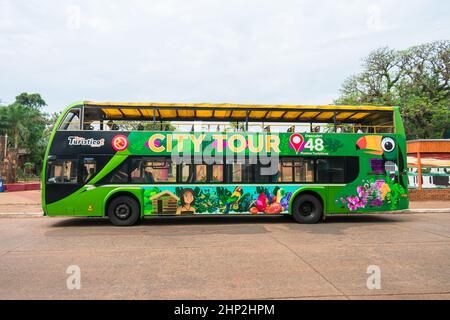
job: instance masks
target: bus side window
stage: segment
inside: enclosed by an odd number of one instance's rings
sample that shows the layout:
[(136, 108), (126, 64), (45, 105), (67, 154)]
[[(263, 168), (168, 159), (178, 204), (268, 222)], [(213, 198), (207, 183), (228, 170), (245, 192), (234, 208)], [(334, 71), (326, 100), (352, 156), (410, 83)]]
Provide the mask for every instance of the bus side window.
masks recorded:
[(255, 165), (253, 165), (254, 173), (254, 177), (251, 176), (251, 169), (250, 171), (250, 175), (248, 178), (248, 182), (267, 183), (273, 183), (277, 182), (280, 175), (279, 168), (279, 163), (274, 163), (275, 167), (273, 169), (271, 164), (263, 164), (259, 163)]
[(207, 166), (203, 164), (197, 164), (196, 166), (195, 164), (196, 176), (195, 174), (196, 180), (196, 182), (206, 182), (207, 180)]
[(232, 167), (232, 177), (231, 181), (234, 182), (243, 182), (243, 169), (244, 165), (239, 163), (233, 163), (231, 169)]
[(49, 163), (49, 167), (48, 174), (47, 183), (52, 184), (77, 184), (77, 162), (73, 160), (56, 160), (56, 161)]
[(49, 166), (47, 176), (47, 183), (52, 184), (58, 183), (62, 183), (62, 178), (63, 166), (63, 162), (61, 161), (56, 161), (49, 163)]
[(96, 161), (92, 158), (86, 158), (84, 159), (83, 168), (83, 182), (86, 183), (91, 180), (94, 176), (96, 172)]
[(342, 157), (330, 157), (328, 158), (323, 158), (317, 159), (317, 183), (345, 183), (345, 159)]
[(357, 179), (358, 176), (360, 171), (359, 168), (359, 157), (346, 157), (346, 181), (344, 182), (348, 183), (352, 182)]
[(212, 171), (211, 178), (211, 182), (223, 182), (224, 176), (224, 171), (223, 173), (224, 168), (223, 164), (213, 164), (211, 170)]
[(191, 170), (191, 165), (184, 163), (182, 163), (181, 166), (181, 182), (189, 183), (193, 182), (193, 170)]
[(103, 128), (103, 116), (104, 116), (101, 110), (96, 108), (84, 108), (83, 125), (83, 130), (92, 130), (96, 131), (104, 129)]
[(313, 182), (314, 180), (314, 159), (300, 158), (295, 160), (294, 165), (294, 178), (295, 182)]
[(131, 183), (143, 183), (147, 184), (160, 183), (168, 183), (166, 182), (175, 183), (176, 181), (176, 165), (168, 158), (162, 158), (158, 159), (152, 158), (144, 158), (140, 159), (132, 159), (131, 178)]
[(291, 182), (292, 184), (294, 176), (293, 175), (293, 162), (291, 161), (283, 160), (281, 163), (281, 173), (280, 178), (281, 182)]
[(255, 182), (255, 176), (254, 172), (256, 169), (255, 170), (255, 165), (253, 164), (248, 163), (248, 161), (244, 162), (245, 161), (238, 161), (233, 163), (232, 162), (229, 166), (231, 171), (231, 181), (229, 182), (237, 183), (241, 182), (242, 183), (251, 183)]
[(385, 171), (389, 174), (396, 174), (394, 173), (398, 172), (398, 167), (396, 163), (397, 162), (391, 161), (386, 161), (385, 164)]
[(117, 183), (121, 184), (124, 183), (128, 183), (128, 176), (129, 178), (128, 169), (128, 161), (126, 161), (122, 164), (111, 173), (105, 180), (105, 182), (110, 183)]
[(74, 130), (80, 130), (81, 119), (80, 115), (81, 111), (80, 109), (71, 109), (67, 114), (63, 120), (60, 126), (59, 130), (65, 130), (69, 131)]

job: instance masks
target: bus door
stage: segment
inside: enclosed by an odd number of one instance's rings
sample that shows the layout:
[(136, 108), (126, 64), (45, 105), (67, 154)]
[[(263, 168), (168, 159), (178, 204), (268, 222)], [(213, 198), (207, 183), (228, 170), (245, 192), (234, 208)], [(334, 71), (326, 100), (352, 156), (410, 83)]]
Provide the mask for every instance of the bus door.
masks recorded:
[[(64, 157), (48, 156), (45, 181), (45, 200), (47, 206), (60, 201), (70, 196), (82, 186), (78, 177), (78, 159), (74, 157)], [(70, 215), (75, 213), (75, 209), (72, 205), (54, 209), (59, 211), (54, 214)]]

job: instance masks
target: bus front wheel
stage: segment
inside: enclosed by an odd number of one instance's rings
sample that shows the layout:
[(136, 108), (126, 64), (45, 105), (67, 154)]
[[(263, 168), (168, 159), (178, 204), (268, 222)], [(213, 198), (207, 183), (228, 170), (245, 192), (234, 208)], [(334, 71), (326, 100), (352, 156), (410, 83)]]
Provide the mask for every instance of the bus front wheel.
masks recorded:
[(112, 224), (118, 226), (129, 226), (133, 225), (137, 223), (140, 217), (140, 208), (138, 202), (134, 198), (127, 196), (119, 196), (110, 201), (107, 211), (108, 216)]
[(302, 194), (295, 199), (292, 206), (292, 215), (295, 221), (299, 223), (306, 224), (313, 224), (319, 222), (323, 214), (323, 207), (321, 202), (316, 196), (309, 194)]

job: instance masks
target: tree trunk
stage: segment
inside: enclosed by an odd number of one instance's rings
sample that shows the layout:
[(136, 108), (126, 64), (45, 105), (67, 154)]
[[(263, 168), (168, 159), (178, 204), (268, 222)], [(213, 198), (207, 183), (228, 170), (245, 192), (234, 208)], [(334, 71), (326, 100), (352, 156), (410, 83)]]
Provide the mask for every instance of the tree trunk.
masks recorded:
[(18, 131), (16, 128), (13, 133), (14, 135), (14, 148), (18, 149), (16, 148), (18, 148), (19, 140), (19, 136)]

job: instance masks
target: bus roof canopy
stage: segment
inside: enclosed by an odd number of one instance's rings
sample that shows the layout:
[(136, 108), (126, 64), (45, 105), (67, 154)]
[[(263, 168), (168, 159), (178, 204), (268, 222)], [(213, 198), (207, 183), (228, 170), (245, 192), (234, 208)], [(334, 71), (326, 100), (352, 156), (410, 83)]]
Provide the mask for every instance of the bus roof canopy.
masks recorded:
[(317, 105), (261, 105), (196, 103), (192, 104), (180, 103), (134, 103), (100, 102), (84, 101), (84, 107), (100, 108), (105, 119), (120, 120), (191, 121), (195, 120), (204, 121), (238, 121), (261, 122), (298, 122), (331, 123), (335, 121), (342, 123), (389, 123), (393, 121), (393, 113), (394, 107), (382, 106), (375, 106)]

